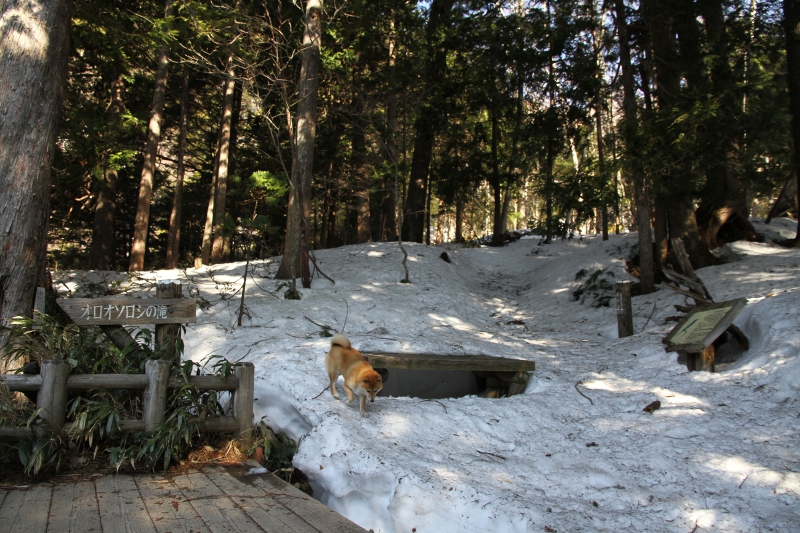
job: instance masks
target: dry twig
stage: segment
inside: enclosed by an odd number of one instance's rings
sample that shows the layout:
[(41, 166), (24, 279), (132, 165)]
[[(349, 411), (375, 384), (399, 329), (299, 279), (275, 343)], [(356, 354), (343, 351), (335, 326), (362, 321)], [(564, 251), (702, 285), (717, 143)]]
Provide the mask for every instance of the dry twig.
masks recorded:
[(590, 404), (593, 405), (593, 402), (591, 398), (590, 398), (578, 389), (578, 385), (579, 385), (583, 384), (582, 380), (579, 380), (574, 386), (575, 390), (582, 396), (588, 400), (589, 400)]

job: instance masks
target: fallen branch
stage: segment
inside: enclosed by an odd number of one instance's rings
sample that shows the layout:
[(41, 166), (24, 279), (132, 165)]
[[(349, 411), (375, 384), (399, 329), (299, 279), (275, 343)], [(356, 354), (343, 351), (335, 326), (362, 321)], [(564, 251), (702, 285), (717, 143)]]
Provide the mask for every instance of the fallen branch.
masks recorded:
[(441, 402), (437, 400), (433, 399), (423, 399), (423, 401), (428, 402), (434, 402), (438, 403), (442, 406), (445, 411), (446, 415), (447, 414), (447, 410), (445, 405)]
[(487, 455), (499, 458), (503, 460), (507, 460), (507, 458), (501, 455), (489, 452), (485, 452), (480, 450), (475, 450), (479, 453), (485, 455)]
[(644, 331), (649, 323), (655, 311), (657, 305), (657, 301), (654, 305), (652, 310), (649, 316), (642, 329), (642, 331)]
[(335, 281), (324, 273), (319, 267), (316, 261), (315, 256), (313, 253), (309, 253), (309, 257), (314, 265), (315, 271), (319, 272), (320, 276), (321, 275), (330, 281), (335, 285)]
[(592, 399), (587, 396), (582, 392), (578, 389), (578, 385), (579, 385), (583, 384), (582, 380), (579, 380), (574, 386), (575, 390), (582, 396), (588, 400), (589, 400), (590, 404), (593, 405), (593, 403)]
[(324, 392), (330, 388), (330, 386), (328, 386), (324, 388), (318, 395), (313, 398), (312, 399), (312, 400), (316, 399), (321, 396)]

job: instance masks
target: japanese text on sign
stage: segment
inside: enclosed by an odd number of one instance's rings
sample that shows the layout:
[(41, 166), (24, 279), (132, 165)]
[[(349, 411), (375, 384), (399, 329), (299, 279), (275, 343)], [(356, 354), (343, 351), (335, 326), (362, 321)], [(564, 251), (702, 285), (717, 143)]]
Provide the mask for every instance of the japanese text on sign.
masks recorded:
[(137, 304), (125, 305), (91, 305), (87, 304), (83, 310), (81, 320), (110, 320), (151, 318), (156, 319), (164, 319), (168, 318), (169, 309), (167, 305), (141, 305)]

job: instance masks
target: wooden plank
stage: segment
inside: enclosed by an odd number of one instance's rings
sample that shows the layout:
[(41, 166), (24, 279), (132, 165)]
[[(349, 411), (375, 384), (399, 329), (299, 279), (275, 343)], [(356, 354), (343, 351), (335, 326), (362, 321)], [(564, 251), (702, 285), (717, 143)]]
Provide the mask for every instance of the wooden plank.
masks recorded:
[(710, 304), (714, 303), (714, 301), (704, 297), (687, 290), (682, 289), (676, 286), (672, 285), (668, 283), (662, 283), (662, 285), (669, 289), (673, 291), (690, 297), (694, 299), (699, 303)]
[(0, 383), (2, 383), (11, 391), (22, 391), (33, 392), (37, 391), (41, 388), (42, 380), (41, 375), (26, 375), (4, 374)]
[(184, 496), (212, 533), (263, 533), (264, 529), (260, 528), (236, 503), (219, 488), (202, 472), (191, 472), (175, 477), (174, 481), (182, 492)]
[(183, 324), (196, 322), (196, 299), (144, 299), (108, 297), (106, 298), (88, 298), (58, 299), (57, 302), (64, 312), (78, 325), (135, 325), (158, 324)]
[(666, 277), (678, 284), (683, 284), (685, 285), (701, 296), (708, 297), (708, 292), (704, 284), (697, 280), (679, 274), (668, 268), (663, 268), (662, 270)]
[(83, 391), (95, 389), (123, 390), (142, 390), (146, 388), (148, 384), (148, 379), (146, 374), (84, 374), (70, 376), (67, 381), (67, 388), (71, 391)]
[(50, 509), (47, 533), (86, 533), (96, 531), (102, 531), (99, 512), (95, 490), (95, 484), (91, 481), (84, 481), (80, 482), (60, 484), (54, 487)]
[[(82, 391), (96, 389), (130, 390), (145, 389), (149, 383), (146, 374), (84, 374), (82, 375), (70, 375), (67, 380), (67, 389), (71, 391)], [(217, 390), (232, 391), (237, 389), (240, 381), (234, 376), (221, 377), (217, 376), (190, 376), (186, 380), (174, 374), (168, 381), (168, 388), (176, 388), (187, 384), (199, 390)], [(41, 388), (42, 379), (40, 375), (27, 375), (5, 374), (0, 382), (5, 384), (9, 390), (35, 392)]]
[(307, 522), (314, 524), (315, 528), (324, 533), (366, 533), (366, 530), (310, 497), (298, 489), (271, 474), (254, 476), (253, 484), (271, 495), (288, 509), (298, 515), (303, 517)]
[(26, 490), (17, 490), (9, 491), (0, 507), (0, 523), (6, 533), (46, 533), (48, 514), (52, 492), (52, 486), (42, 484), (32, 486)]
[(154, 533), (156, 530), (145, 507), (137, 487), (132, 477), (128, 475), (108, 475), (96, 480), (96, 491), (103, 533)]
[(187, 501), (173, 479), (154, 475), (152, 476), (137, 476), (135, 480), (144, 504), (157, 532), (162, 533), (201, 533), (209, 531), (202, 519)]
[(416, 369), (425, 370), (461, 370), (484, 371), (535, 371), (535, 362), (531, 361), (497, 357), (474, 355), (448, 355), (385, 353), (362, 352), (362, 354), (373, 367), (382, 368)]
[(674, 255), (679, 263), (685, 275), (691, 278), (697, 277), (691, 264), (688, 254), (685, 249), (683, 241), (679, 238), (670, 239)]
[(35, 437), (35, 433), (32, 428), (22, 427), (0, 427), (0, 437), (4, 438), (17, 439), (27, 439), (31, 440)]
[(206, 472), (210, 479), (257, 523), (268, 532), (302, 533), (325, 533), (320, 531), (288, 509), (261, 488), (241, 480), (232, 474), (232, 468), (225, 469), (218, 467)]

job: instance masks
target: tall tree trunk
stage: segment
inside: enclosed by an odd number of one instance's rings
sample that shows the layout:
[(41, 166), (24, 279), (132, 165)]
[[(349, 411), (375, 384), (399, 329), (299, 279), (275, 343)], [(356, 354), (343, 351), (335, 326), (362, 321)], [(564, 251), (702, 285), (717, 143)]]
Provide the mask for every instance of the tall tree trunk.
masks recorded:
[(456, 202), (455, 232), (455, 243), (464, 243), (463, 229), (464, 207), (464, 203), (462, 199), (457, 199)]
[(714, 143), (704, 156), (711, 159), (702, 196), (703, 200), (696, 214), (701, 238), (709, 248), (716, 248), (726, 243), (744, 238), (755, 238), (756, 232), (749, 220), (745, 187), (737, 175), (734, 165), (738, 125), (738, 112), (740, 108), (734, 91), (735, 81), (729, 62), (729, 54), (722, 0), (701, 0), (699, 6), (705, 24), (708, 40), (711, 45), (711, 84), (713, 93), (719, 103), (721, 112), (715, 121), (716, 133)]
[(218, 264), (223, 262), (225, 253), (225, 243), (226, 229), (225, 224), (227, 188), (231, 148), (231, 137), (235, 96), (235, 87), (236, 83), (233, 71), (233, 59), (231, 55), (228, 59), (228, 64), (223, 96), (222, 116), (220, 124), (220, 140), (217, 161), (217, 172), (214, 205), (213, 228), (213, 241), (210, 260), (212, 264)]
[[(792, 133), (794, 149), (794, 161), (795, 171), (798, 181), (798, 204), (800, 208), (800, 0), (784, 0), (784, 21), (786, 36), (787, 64), (787, 79), (790, 97), (790, 108), (792, 116)], [(800, 245), (800, 220), (799, 220), (795, 243)]]
[(179, 132), (176, 181), (173, 199), (173, 204), (170, 216), (166, 260), (166, 269), (173, 269), (178, 267), (183, 186), (185, 167), (184, 163), (186, 140), (187, 120), (189, 109), (189, 85), (190, 75), (189, 68), (184, 66), (181, 95), (181, 106), (179, 122)]
[(415, 137), (410, 179), (407, 194), (402, 232), (403, 240), (423, 243), (425, 226), (428, 177), (436, 132), (440, 121), (441, 112), (435, 105), (436, 92), (446, 72), (447, 51), (443, 37), (450, 24), (451, 12), (455, 0), (431, 0), (429, 18), (426, 29), (428, 56), (424, 83), (423, 104), (414, 123)]
[[(100, 270), (110, 270), (114, 245), (114, 223), (116, 207), (116, 198), (118, 186), (118, 171), (112, 166), (109, 154), (104, 157), (102, 179), (95, 182), (97, 189), (96, 195), (97, 199), (93, 229), (90, 256), (90, 268)], [(111, 101), (107, 113), (109, 126), (114, 127), (118, 121), (124, 109), (124, 81), (121, 75), (111, 82)]]
[[(169, 63), (170, 44), (165, 42), (160, 49), (150, 116), (143, 168), (140, 182), (136, 214), (134, 226), (134, 237), (130, 254), (129, 271), (140, 271), (144, 269), (144, 262), (149, 222), (150, 207), (152, 202), (154, 177), (160, 139)], [(172, 13), (173, 0), (166, 0), (165, 18), (169, 18)]]
[[(648, 0), (642, 3), (652, 39), (653, 53), (656, 63), (657, 98), (659, 110), (666, 123), (672, 121), (673, 107), (681, 91), (679, 60), (695, 62), (695, 55), (691, 50), (695, 41), (692, 11), (688, 2), (682, 2), (679, 10), (667, 0)], [(669, 237), (682, 239), (687, 252), (695, 269), (716, 264), (716, 260), (700, 238), (693, 206), (694, 195), (693, 186), (687, 173), (676, 170), (663, 179), (667, 194), (662, 199), (662, 205), (667, 205), (667, 217)], [(683, 58), (679, 58), (675, 35), (678, 30), (684, 32), (678, 35), (689, 50)], [(702, 83), (696, 67), (691, 63), (687, 76), (692, 83)], [(673, 161), (679, 161), (682, 156), (673, 152), (668, 155)], [(670, 137), (666, 140), (671, 146), (673, 132), (664, 132)]]
[(616, 16), (620, 53), (620, 62), (622, 71), (623, 105), (625, 115), (624, 130), (626, 153), (626, 162), (634, 184), (634, 195), (636, 204), (637, 220), (638, 243), (640, 262), (640, 281), (643, 295), (655, 292), (654, 275), (653, 250), (650, 223), (651, 206), (646, 194), (645, 175), (639, 158), (638, 137), (638, 117), (633, 72), (631, 64), (629, 35), (624, 0), (615, 0)]
[(299, 90), (299, 101), (297, 105), (297, 124), (294, 142), (295, 152), (291, 176), (285, 248), (281, 263), (276, 275), (276, 279), (294, 279), (299, 275), (303, 278), (303, 286), (310, 285), (310, 277), (307, 252), (307, 226), (310, 214), (310, 197), (317, 113), (317, 96), (319, 81), (322, 30), (321, 17), (323, 6), (323, 0), (307, 0)]
[[(36, 1), (6, 0), (0, 7), (0, 115), (0, 222), (0, 326), (7, 326), (13, 316), (31, 316), (37, 285), (43, 285), (46, 275), (46, 238), (51, 177), (51, 167), (64, 97), (68, 66), (70, 25), (72, 1)], [(0, 347), (6, 339), (0, 332)]]
[(602, 26), (597, 11), (594, 0), (590, 0), (590, 5), (593, 21), (592, 40), (594, 60), (596, 90), (594, 96), (594, 107), (598, 165), (598, 171), (600, 179), (602, 206), (602, 238), (605, 242), (609, 237), (608, 227), (609, 221), (608, 203), (605, 197), (608, 186), (606, 178), (605, 167), (602, 115), (603, 107), (603, 93), (605, 74), (602, 53), (603, 47), (601, 30)]
[(356, 242), (360, 244), (371, 242), (370, 191), (370, 169), (368, 165), (366, 154), (366, 136), (364, 127), (365, 117), (365, 100), (360, 78), (360, 73), (357, 68), (354, 73), (354, 118), (352, 126), (352, 156), (354, 173), (353, 185), (355, 200), (355, 206), (357, 213), (356, 236)]
[(499, 167), (499, 121), (496, 110), (494, 108), (490, 109), (492, 128), (491, 151), (491, 159), (492, 169), (490, 182), (493, 192), (493, 235), (491, 243), (494, 246), (500, 246), (504, 243), (503, 228), (503, 205), (502, 186)]
[(218, 158), (220, 150), (222, 130), (220, 126), (218, 133), (212, 178), (210, 186), (209, 200), (207, 206), (207, 211), (204, 225), (203, 236), (201, 246), (201, 260), (202, 264), (206, 265), (210, 264), (213, 234), (216, 193), (216, 188), (218, 173)]
[[(394, 167), (397, 163), (396, 132), (397, 97), (396, 92), (397, 88), (396, 77), (396, 37), (394, 14), (392, 12), (388, 42), (388, 63), (389, 95), (387, 100), (386, 123), (387, 132), (386, 149), (390, 165)], [(388, 173), (384, 181), (384, 198), (383, 205), (385, 220), (385, 234), (380, 237), (392, 242), (397, 239), (397, 206), (395, 202), (393, 191), (393, 177)]]

